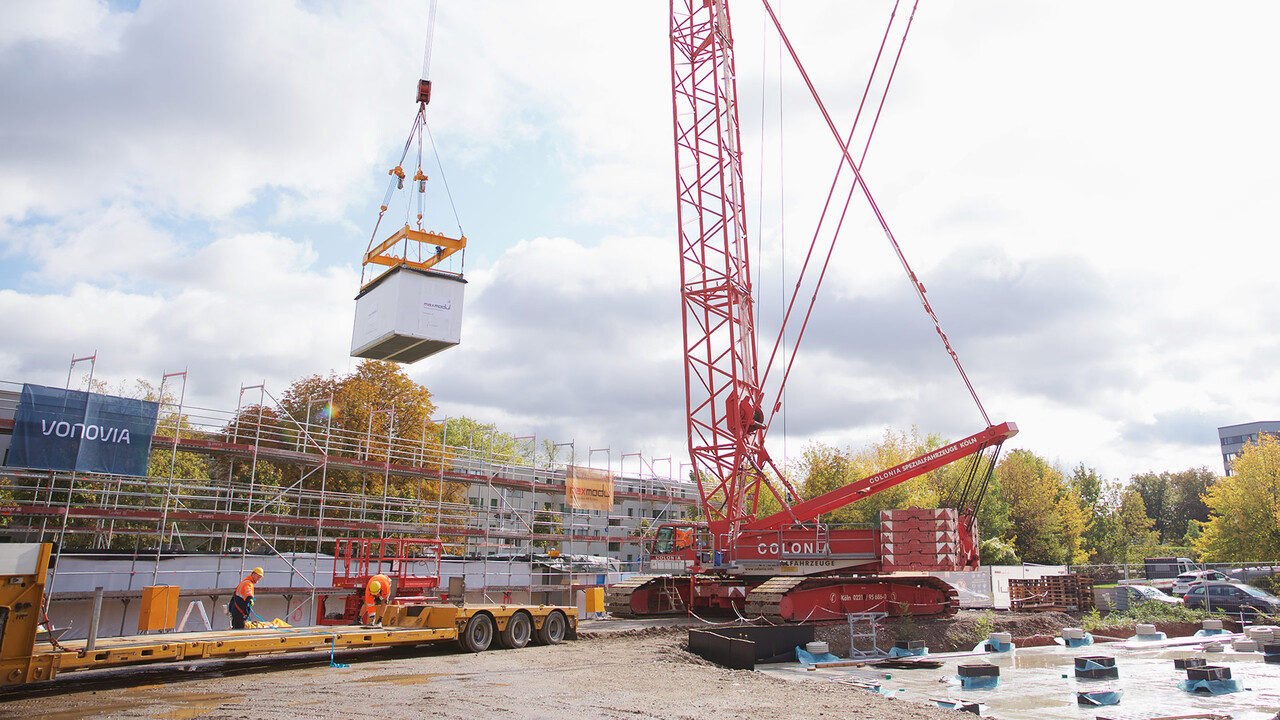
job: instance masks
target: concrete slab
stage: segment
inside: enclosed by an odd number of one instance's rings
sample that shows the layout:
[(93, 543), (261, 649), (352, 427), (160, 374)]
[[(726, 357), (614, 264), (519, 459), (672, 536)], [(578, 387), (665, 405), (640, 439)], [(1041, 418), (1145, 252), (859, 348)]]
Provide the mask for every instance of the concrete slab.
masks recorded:
[[(982, 716), (1028, 720), (1059, 720), (1190, 715), (1209, 713), (1229, 716), (1234, 720), (1272, 720), (1280, 710), (1280, 665), (1264, 664), (1262, 653), (1205, 653), (1196, 645), (1168, 647), (1126, 647), (1116, 642), (1076, 648), (1058, 646), (1021, 648), (1011, 652), (985, 655), (984, 660), (1001, 667), (999, 686), (989, 689), (963, 690), (956, 678), (958, 664), (975, 662), (971, 653), (933, 654), (925, 657), (944, 662), (940, 669), (915, 669), (833, 668), (809, 670), (797, 663), (757, 665), (759, 672), (794, 681), (842, 682), (856, 687), (870, 683), (879, 684), (882, 693), (914, 701), (926, 701), (936, 698), (982, 703)], [(1188, 676), (1173, 666), (1176, 658), (1207, 656), (1210, 664), (1227, 666), (1245, 689), (1241, 692), (1216, 696), (1192, 695), (1177, 687)], [(1086, 680), (1074, 678), (1075, 656), (1114, 655), (1120, 676), (1115, 680)], [(1120, 690), (1124, 694), (1118, 705), (1110, 707), (1080, 706), (1075, 693), (1084, 690)]]

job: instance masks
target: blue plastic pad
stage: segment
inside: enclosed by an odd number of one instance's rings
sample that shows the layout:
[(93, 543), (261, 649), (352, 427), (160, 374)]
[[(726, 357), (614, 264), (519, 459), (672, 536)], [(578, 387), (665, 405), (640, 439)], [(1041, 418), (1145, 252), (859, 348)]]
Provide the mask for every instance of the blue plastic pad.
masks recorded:
[(1089, 646), (1094, 644), (1094, 639), (1091, 633), (1085, 633), (1085, 637), (1078, 639), (1065, 639), (1066, 646), (1071, 648)]
[(1079, 705), (1096, 706), (1104, 706), (1115, 705), (1119, 703), (1124, 692), (1117, 690), (1105, 690), (1101, 691), (1081, 692), (1077, 693), (1077, 701)]
[(797, 646), (796, 651), (797, 660), (803, 665), (813, 665), (818, 663), (835, 662), (842, 660), (837, 656), (830, 653), (826, 653), (818, 655), (812, 654)]
[(1231, 679), (1227, 680), (1204, 680), (1198, 681), (1184, 680), (1179, 683), (1179, 688), (1189, 693), (1208, 693), (1214, 695), (1234, 693), (1242, 690), (1239, 680)]
[(895, 646), (889, 650), (889, 657), (894, 658), (914, 656), (922, 656), (928, 654), (928, 648), (926, 647), (914, 649), (908, 649), (900, 648)]
[(965, 677), (957, 676), (961, 683), (962, 688), (967, 690), (995, 688), (999, 683), (999, 676), (987, 676)]

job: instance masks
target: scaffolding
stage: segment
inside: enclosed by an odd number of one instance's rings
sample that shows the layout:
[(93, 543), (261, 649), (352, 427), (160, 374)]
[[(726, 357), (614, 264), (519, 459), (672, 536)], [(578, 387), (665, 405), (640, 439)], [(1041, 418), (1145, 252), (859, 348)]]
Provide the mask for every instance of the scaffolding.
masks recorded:
[[(363, 433), (311, 421), (313, 404), (333, 403), (331, 396), (309, 399), (306, 419), (297, 420), (272, 409), (279, 404), (263, 384), (241, 387), (235, 412), (185, 405), (186, 372), (165, 374), (162, 382), (160, 415), (152, 445), (149, 477), (79, 473), (0, 467), (0, 535), (17, 542), (54, 542), (58, 552), (99, 553), (129, 561), (129, 572), (155, 584), (179, 572), (166, 559), (217, 556), (220, 568), (242, 573), (265, 555), (280, 557), (313, 595), (324, 576), (322, 565), (343, 539), (428, 538), (441, 542), (446, 558), (483, 563), (483, 594), (509, 598), (514, 588), (534, 594), (538, 586), (559, 585), (541, 571), (551, 567), (574, 570), (563, 558), (578, 555), (623, 555), (623, 548), (634, 550), (636, 566), (617, 565), (619, 572), (637, 568), (643, 552), (643, 523), (685, 518), (696, 505), (697, 492), (689, 483), (653, 474), (654, 466), (670, 459), (646, 460), (636, 453), (641, 472), (615, 474), (613, 512), (575, 510), (565, 504), (565, 477), (569, 463), (535, 463), (531, 451), (503, 456), (468, 445), (446, 445), (433, 437), (425, 420), (418, 439), (393, 433), (394, 418), (388, 418), (386, 434), (374, 433), (373, 415)], [(21, 384), (0, 381), (0, 435), (11, 434)], [(438, 422), (449, 439), (449, 419)], [(536, 437), (525, 436), (530, 448), (536, 447)], [(181, 391), (163, 392), (181, 382)], [(528, 570), (512, 570), (521, 561)]]

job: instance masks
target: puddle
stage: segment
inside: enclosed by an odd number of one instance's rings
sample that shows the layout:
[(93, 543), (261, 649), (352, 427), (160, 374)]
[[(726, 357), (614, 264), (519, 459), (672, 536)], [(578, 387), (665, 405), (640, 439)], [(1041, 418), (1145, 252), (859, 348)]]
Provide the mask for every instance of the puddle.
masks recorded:
[(386, 683), (405, 686), (411, 686), (425, 683), (436, 677), (440, 677), (444, 674), (438, 673), (431, 674), (397, 674), (379, 675), (362, 678), (355, 680), (355, 682), (370, 683)]
[(149, 715), (158, 720), (192, 720), (219, 708), (223, 705), (241, 703), (245, 699), (243, 695), (210, 693), (161, 693), (147, 699), (156, 704), (171, 705), (179, 705), (175, 709)]
[[(1118, 690), (1124, 692), (1116, 712), (1129, 715), (1157, 708), (1172, 715), (1208, 712), (1231, 716), (1236, 720), (1272, 720), (1280, 708), (1280, 665), (1263, 664), (1261, 653), (1202, 653), (1183, 648), (1146, 648), (1138, 650), (1103, 644), (1079, 648), (1055, 646), (1021, 648), (1013, 652), (973, 657), (936, 657), (945, 664), (939, 669), (895, 669), (888, 672), (892, 677), (877, 681), (883, 690), (900, 698), (923, 703), (934, 697), (982, 703), (992, 715), (1030, 720), (1093, 720), (1103, 708), (1077, 705), (1076, 691)], [(1181, 690), (1177, 684), (1187, 676), (1174, 668), (1173, 659), (1187, 656), (1204, 657), (1212, 664), (1228, 666), (1245, 691), (1217, 696), (1194, 695)], [(796, 663), (777, 665), (757, 665), (757, 670), (794, 680), (863, 679), (873, 671), (864, 668), (861, 675), (837, 668), (812, 671), (799, 670)], [(1001, 668), (999, 683), (995, 688), (964, 690), (956, 678), (956, 665), (988, 662)], [(1111, 680), (1075, 679), (1074, 657), (1091, 655), (1115, 656), (1120, 678)]]
[(51, 713), (47, 712), (39, 716), (45, 720), (81, 720), (85, 718), (98, 717), (112, 712), (133, 709), (138, 706), (134, 701), (125, 703), (101, 703), (81, 708), (59, 710)]

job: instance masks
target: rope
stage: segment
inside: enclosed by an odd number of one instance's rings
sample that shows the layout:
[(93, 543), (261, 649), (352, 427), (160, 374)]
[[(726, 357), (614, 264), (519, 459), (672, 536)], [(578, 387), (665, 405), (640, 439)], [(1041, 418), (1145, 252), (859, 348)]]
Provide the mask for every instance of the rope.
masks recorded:
[(457, 222), (460, 236), (465, 236), (449, 186), (447, 180), (440, 156), (429, 127), (424, 122), (424, 126), (433, 150), (436, 156), (438, 168), (440, 169), (442, 183), (444, 184), (449, 201)]
[[(330, 662), (329, 667), (341, 669), (350, 667), (349, 664), (336, 663), (335, 656), (337, 634), (334, 631), (322, 630), (320, 632), (327, 634), (331, 636), (330, 647)], [(286, 632), (315, 632), (312, 630), (304, 630), (297, 628), (283, 628), (272, 625), (272, 628), (278, 630)], [(270, 625), (269, 621), (257, 614), (255, 610), (250, 610), (250, 615), (257, 620)]]
[(429, 8), (428, 25), (421, 78), (424, 80), (429, 80), (429, 72), (432, 52), (437, 4), (437, 0), (431, 0)]
[(768, 0), (763, 0), (764, 6), (806, 85), (826, 124), (839, 145), (845, 160), (855, 175), (856, 185), (860, 187), (882, 229), (898, 257), (926, 312), (933, 321), (937, 332), (987, 425), (991, 424), (988, 416), (958, 357), (941, 327), (940, 322), (927, 299), (924, 287), (910, 267), (884, 216), (864, 179), (858, 166), (853, 160), (847, 144), (842, 139), (803, 65), (789, 40)]

